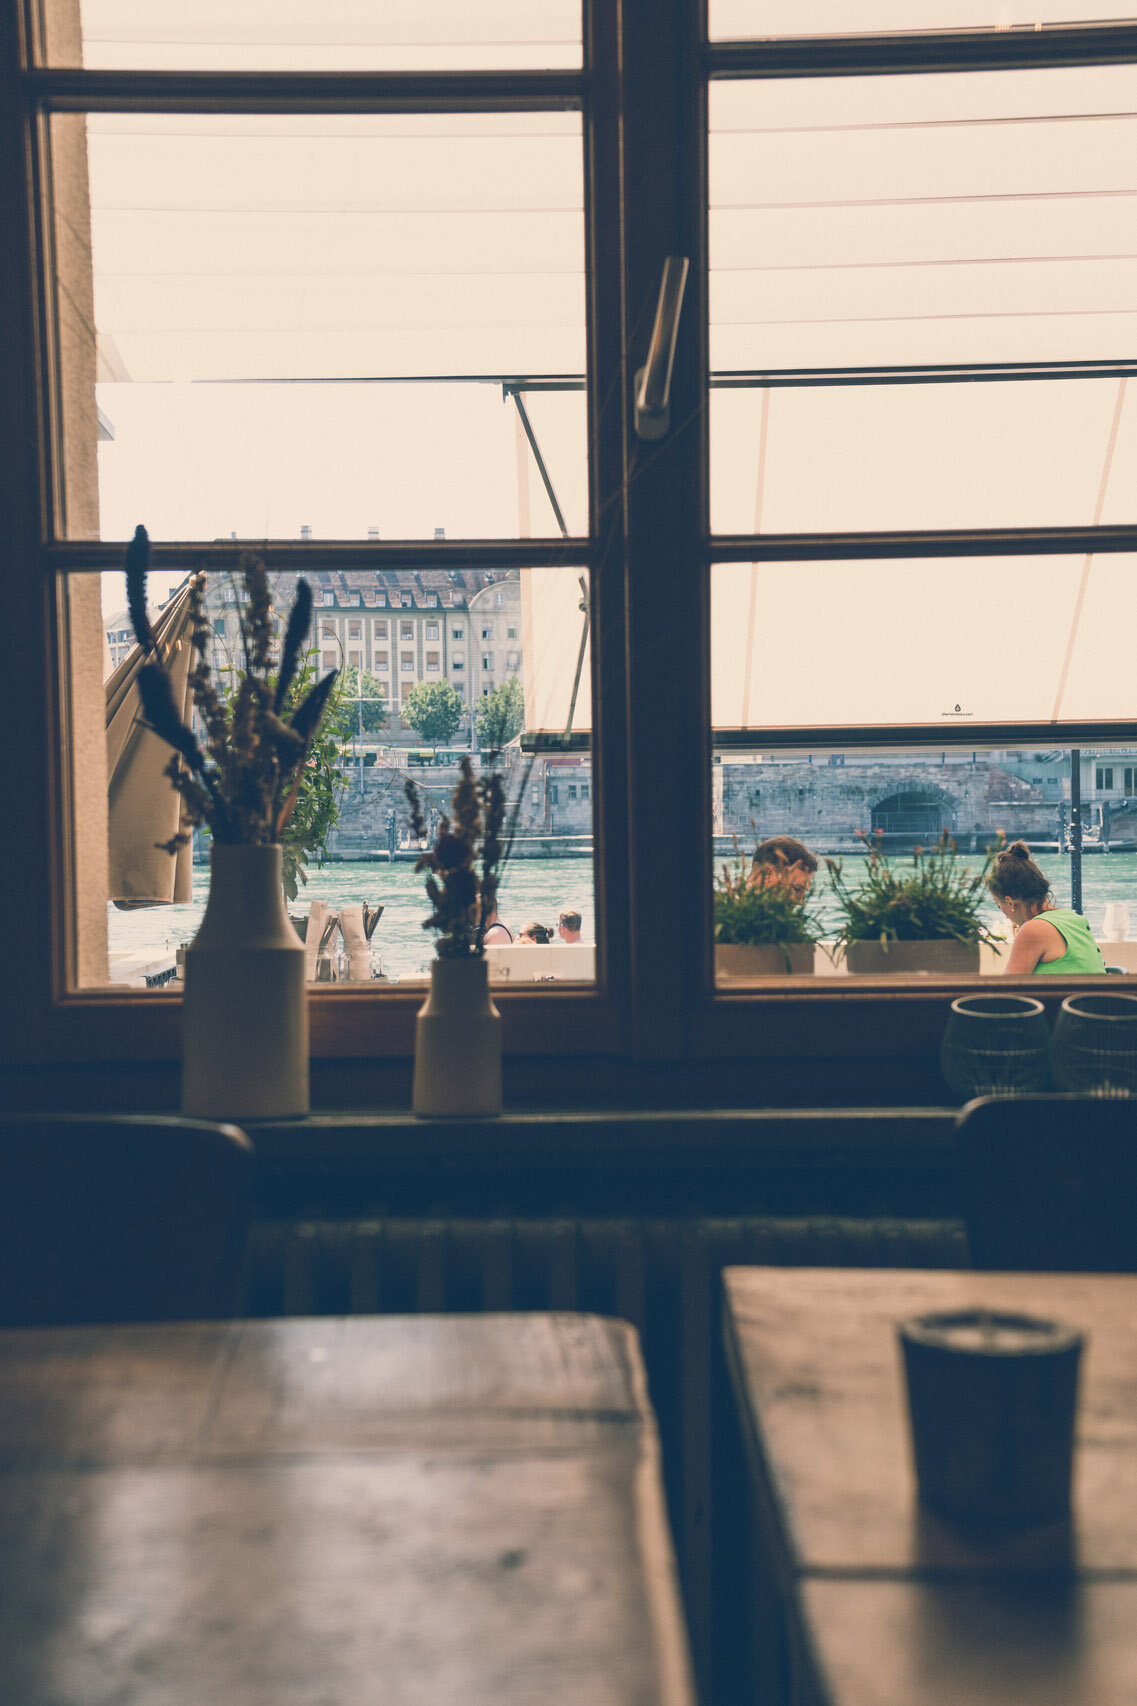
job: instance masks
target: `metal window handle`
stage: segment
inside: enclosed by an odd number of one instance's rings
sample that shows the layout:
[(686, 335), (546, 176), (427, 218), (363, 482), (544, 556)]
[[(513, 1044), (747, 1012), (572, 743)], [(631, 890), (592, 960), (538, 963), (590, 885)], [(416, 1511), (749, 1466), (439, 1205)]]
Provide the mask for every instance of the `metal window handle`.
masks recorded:
[(637, 436), (646, 440), (657, 440), (665, 437), (670, 428), (669, 394), (676, 343), (689, 263), (687, 256), (673, 255), (665, 259), (655, 317), (645, 365), (636, 372), (634, 387), (634, 423)]

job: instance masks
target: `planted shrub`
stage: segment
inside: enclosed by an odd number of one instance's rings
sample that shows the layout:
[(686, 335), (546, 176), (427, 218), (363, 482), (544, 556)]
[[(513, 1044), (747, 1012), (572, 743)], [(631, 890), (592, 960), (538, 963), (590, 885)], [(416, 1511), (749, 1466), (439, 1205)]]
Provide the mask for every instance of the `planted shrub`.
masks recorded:
[(873, 838), (861, 835), (870, 852), (860, 882), (852, 888), (845, 881), (841, 861), (826, 859), (834, 897), (844, 919), (834, 939), (840, 952), (854, 942), (870, 941), (882, 942), (952, 940), (970, 944), (997, 940), (980, 918), (986, 897), (986, 883), (998, 848), (989, 848), (981, 869), (972, 872), (958, 859), (956, 843), (945, 833), (932, 851), (916, 846), (911, 867), (898, 871), (881, 851), (879, 830)]
[(747, 869), (745, 858), (739, 857), (734, 868), (724, 863), (720, 876), (716, 878), (713, 901), (715, 942), (722, 945), (777, 944), (817, 944), (821, 933), (809, 909), (809, 896), (802, 897), (775, 881), (756, 881)]

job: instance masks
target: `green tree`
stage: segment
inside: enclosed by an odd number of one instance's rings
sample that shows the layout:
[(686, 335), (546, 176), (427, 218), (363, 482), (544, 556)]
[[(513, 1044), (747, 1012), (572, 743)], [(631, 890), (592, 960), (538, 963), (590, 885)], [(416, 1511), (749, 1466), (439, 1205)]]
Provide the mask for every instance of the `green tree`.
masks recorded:
[(449, 743), (459, 725), (465, 709), (461, 695), (446, 681), (425, 683), (420, 681), (413, 686), (404, 699), (402, 709), (403, 719), (418, 732), (425, 744), (432, 746), (444, 746)]
[(490, 751), (499, 751), (524, 728), (524, 696), (520, 681), (515, 677), (510, 677), (481, 699), (476, 712), (476, 728), (480, 744)]
[[(337, 821), (346, 778), (338, 760), (345, 740), (352, 732), (350, 717), (355, 705), (344, 704), (341, 676), (337, 681), (303, 767), (296, 804), (281, 836), (284, 892), (288, 900), (295, 900), (301, 883), (306, 883), (308, 860), (314, 858), (317, 868), (322, 865), (327, 838)], [(283, 714), (287, 720), (315, 678), (315, 653), (308, 654), (285, 698)]]
[(349, 732), (372, 734), (382, 731), (387, 721), (387, 701), (382, 689), (383, 685), (374, 674), (348, 667), (341, 674), (339, 696), (344, 714), (349, 724)]

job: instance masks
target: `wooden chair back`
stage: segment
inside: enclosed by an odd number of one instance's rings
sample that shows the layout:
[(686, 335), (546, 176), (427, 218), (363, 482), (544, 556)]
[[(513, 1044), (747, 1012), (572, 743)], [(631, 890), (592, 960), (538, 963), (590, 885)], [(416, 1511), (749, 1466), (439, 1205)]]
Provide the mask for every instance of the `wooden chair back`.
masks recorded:
[(248, 1138), (234, 1126), (178, 1117), (18, 1114), (0, 1117), (0, 1325), (11, 1326), (220, 1317), (234, 1310), (250, 1214), (254, 1153)]
[(970, 1252), (976, 1268), (1030, 1271), (1137, 1272), (1137, 1101), (1070, 1094), (1034, 1094), (1013, 1097), (981, 1098), (962, 1108), (957, 1124), (957, 1155)]

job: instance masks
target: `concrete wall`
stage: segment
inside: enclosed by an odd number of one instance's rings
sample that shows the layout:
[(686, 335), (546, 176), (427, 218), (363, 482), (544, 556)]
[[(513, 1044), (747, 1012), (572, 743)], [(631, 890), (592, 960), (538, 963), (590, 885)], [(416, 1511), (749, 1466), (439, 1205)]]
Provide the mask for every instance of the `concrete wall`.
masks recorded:
[(1040, 790), (998, 766), (984, 762), (957, 764), (914, 762), (909, 765), (811, 765), (807, 763), (721, 765), (721, 811), (716, 834), (736, 834), (744, 844), (777, 834), (794, 834), (809, 844), (839, 843), (873, 827), (873, 809), (894, 796), (912, 793), (935, 797), (941, 804), (944, 827), (960, 839), (1004, 829), (1009, 836), (1024, 834), (1039, 838), (1056, 834), (1057, 808)]

